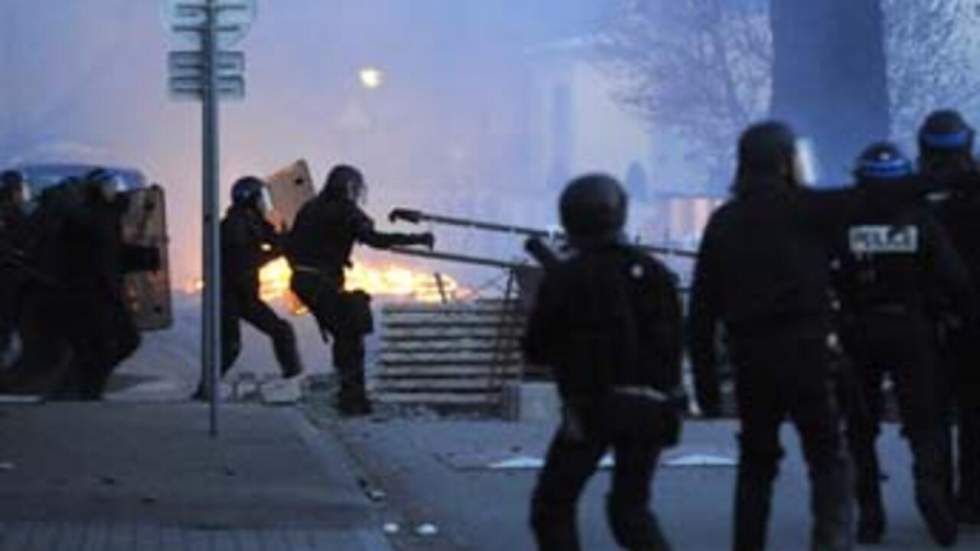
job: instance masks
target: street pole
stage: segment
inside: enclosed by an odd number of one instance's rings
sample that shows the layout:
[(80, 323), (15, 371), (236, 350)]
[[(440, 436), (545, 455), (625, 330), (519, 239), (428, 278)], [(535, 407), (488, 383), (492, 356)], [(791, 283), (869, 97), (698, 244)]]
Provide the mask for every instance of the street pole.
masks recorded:
[(163, 0), (164, 26), (176, 37), (192, 43), (198, 49), (168, 52), (168, 90), (175, 99), (191, 99), (202, 102), (202, 278), (203, 282), (201, 328), (201, 386), (208, 394), (210, 437), (218, 437), (222, 355), (221, 314), (220, 181), (220, 151), (219, 102), (223, 99), (243, 99), (245, 95), (245, 52), (223, 50), (239, 41), (246, 34), (255, 16), (257, 0)]
[(210, 381), (210, 436), (215, 439), (218, 434), (218, 416), (220, 397), (221, 336), (220, 313), (221, 309), (220, 238), (218, 213), (219, 205), (219, 128), (217, 52), (217, 29), (218, 9), (217, 0), (206, 0), (207, 28), (204, 34), (205, 78), (203, 93), (203, 253), (204, 284), (202, 361)]

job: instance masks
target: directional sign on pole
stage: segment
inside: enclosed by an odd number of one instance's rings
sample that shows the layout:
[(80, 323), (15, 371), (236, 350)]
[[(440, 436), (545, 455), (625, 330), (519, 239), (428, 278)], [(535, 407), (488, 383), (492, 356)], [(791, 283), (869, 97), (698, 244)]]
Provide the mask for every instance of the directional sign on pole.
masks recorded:
[[(203, 52), (199, 51), (173, 51), (168, 53), (168, 68), (170, 77), (185, 77), (204, 78), (207, 60)], [(215, 68), (219, 76), (241, 76), (245, 70), (245, 57), (242, 51), (217, 51), (217, 64)]]
[[(165, 28), (173, 35), (193, 46), (199, 48), (203, 47), (203, 34), (207, 24), (207, 13), (209, 0), (164, 0), (162, 14)], [(256, 16), (256, 0), (221, 0), (214, 3), (216, 11), (216, 45), (221, 48), (228, 48), (239, 42), (247, 33)]]
[(238, 42), (247, 32), (255, 16), (255, 0), (163, 0), (164, 25), (175, 37), (189, 41), (198, 50), (170, 52), (167, 59), (169, 89), (173, 97), (200, 100), (202, 105), (202, 261), (204, 277), (204, 295), (202, 303), (202, 389), (210, 394), (210, 434), (215, 438), (218, 433), (219, 394), (221, 355), (221, 298), (219, 210), (219, 144), (219, 103), (222, 98), (244, 97), (244, 56), (242, 52), (222, 51)]
[[(204, 53), (199, 51), (175, 51), (168, 54), (169, 90), (172, 97), (176, 99), (202, 99), (207, 78), (207, 59)], [(245, 61), (244, 53), (239, 51), (217, 51), (215, 68), (218, 95), (222, 99), (243, 99), (245, 95), (245, 83), (244, 79)]]
[[(205, 81), (199, 78), (179, 77), (170, 77), (169, 82), (169, 90), (172, 98), (183, 100), (199, 100), (203, 99)], [(222, 99), (243, 99), (245, 95), (245, 82), (243, 76), (219, 76), (216, 81), (218, 96)]]

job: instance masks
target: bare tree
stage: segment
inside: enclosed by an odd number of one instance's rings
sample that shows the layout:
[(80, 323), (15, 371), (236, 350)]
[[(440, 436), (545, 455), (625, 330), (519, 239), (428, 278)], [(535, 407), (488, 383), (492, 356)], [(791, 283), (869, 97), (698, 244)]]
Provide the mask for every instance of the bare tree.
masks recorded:
[[(774, 64), (772, 25), (769, 0), (617, 0), (599, 41), (600, 59), (617, 83), (617, 100), (649, 122), (653, 132), (671, 131), (683, 137), (692, 147), (691, 161), (708, 167), (711, 184), (723, 183), (730, 173), (732, 144), (743, 126), (770, 113)], [(835, 115), (845, 126), (869, 117), (887, 103), (887, 127), (875, 124), (874, 139), (887, 134), (907, 145), (914, 143), (914, 134), (923, 117), (934, 108), (957, 107), (973, 120), (980, 121), (980, 37), (974, 30), (980, 19), (978, 0), (886, 0), (855, 2), (810, 2), (811, 19), (825, 18), (828, 31), (825, 35), (843, 45), (841, 22), (871, 17), (856, 11), (859, 4), (882, 20), (888, 96), (871, 100), (872, 107), (860, 107), (856, 115), (841, 116), (840, 106), (852, 100), (848, 94), (835, 99), (824, 92), (840, 89), (823, 77), (796, 78), (800, 85), (812, 87), (827, 112), (813, 117), (816, 123)], [(840, 149), (830, 161), (839, 174), (862, 144), (839, 144), (831, 138), (831, 145)], [(788, 22), (784, 28), (795, 43), (812, 23)], [(823, 70), (849, 56), (839, 52), (815, 66)], [(787, 115), (795, 121), (802, 115), (796, 107), (788, 106), (774, 115)], [(802, 9), (803, 3), (778, 2), (782, 12)], [(798, 65), (800, 60), (788, 51), (790, 65)], [(801, 94), (789, 92), (788, 98), (797, 101)], [(846, 77), (851, 80), (862, 73), (854, 70)], [(841, 6), (836, 12), (829, 11), (830, 4)], [(851, 135), (838, 129), (832, 135)]]
[(891, 112), (891, 133), (894, 138), (906, 144), (914, 144), (914, 135), (923, 118), (933, 109), (949, 107), (957, 108), (973, 118), (980, 116), (980, 96), (976, 93), (980, 82), (976, 60), (980, 42), (975, 34), (978, 17), (976, 0), (920, 0), (916, 2), (901, 0), (881, 0), (885, 14), (886, 44)]
[(734, 139), (743, 127), (767, 112), (770, 98), (772, 54), (771, 35), (763, 3), (752, 0), (618, 0), (598, 41), (600, 63), (617, 82), (616, 97), (625, 106), (644, 118), (654, 131), (669, 130), (688, 142), (691, 160), (706, 167), (710, 184), (723, 186), (730, 179)]

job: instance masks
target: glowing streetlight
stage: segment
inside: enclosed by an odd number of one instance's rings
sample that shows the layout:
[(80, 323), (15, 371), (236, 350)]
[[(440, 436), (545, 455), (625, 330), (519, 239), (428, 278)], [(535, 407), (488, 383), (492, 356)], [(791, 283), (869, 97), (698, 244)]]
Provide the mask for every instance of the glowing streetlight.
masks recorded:
[(384, 74), (381, 70), (374, 67), (365, 67), (359, 70), (359, 79), (362, 86), (368, 89), (377, 89), (383, 84)]

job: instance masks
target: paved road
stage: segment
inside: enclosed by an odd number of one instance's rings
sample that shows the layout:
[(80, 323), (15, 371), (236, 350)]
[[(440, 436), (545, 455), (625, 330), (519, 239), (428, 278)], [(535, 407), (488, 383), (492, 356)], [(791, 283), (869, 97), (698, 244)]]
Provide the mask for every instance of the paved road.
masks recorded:
[[(372, 482), (388, 492), (388, 518), (410, 527), (429, 520), (440, 526), (441, 534), (434, 539), (408, 538), (396, 540), (403, 549), (527, 550), (533, 548), (527, 524), (527, 500), (537, 472), (533, 470), (490, 470), (487, 466), (505, 459), (541, 457), (552, 428), (546, 424), (518, 424), (487, 422), (450, 422), (362, 421), (335, 425)], [(734, 467), (662, 467), (654, 487), (655, 505), (665, 529), (677, 549), (687, 551), (717, 551), (729, 548)], [(934, 549), (912, 503), (907, 452), (894, 427), (887, 428), (880, 444), (884, 466), (891, 476), (885, 487), (890, 523), (886, 543), (874, 549), (895, 550)], [(769, 548), (776, 551), (796, 551), (806, 548), (809, 520), (807, 500), (808, 487), (795, 436), (788, 428), (782, 437), (787, 453), (776, 488)], [(685, 430), (685, 445), (672, 451), (672, 457), (703, 453), (719, 459), (734, 458), (734, 423), (690, 423)], [(602, 473), (589, 485), (579, 513), (584, 549), (615, 549), (604, 519), (603, 497), (609, 486), (608, 473)], [(958, 548), (980, 549), (980, 530), (966, 531)]]
[(295, 408), (274, 408), (257, 405), (229, 405), (223, 409), (218, 440), (207, 436), (207, 409), (200, 404), (51, 403), (0, 407), (0, 550), (96, 549), (101, 550), (166, 549), (186, 550), (249, 549), (309, 549), (367, 551), (389, 551), (375, 508), (365, 496), (342, 446), (312, 426)]

